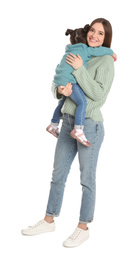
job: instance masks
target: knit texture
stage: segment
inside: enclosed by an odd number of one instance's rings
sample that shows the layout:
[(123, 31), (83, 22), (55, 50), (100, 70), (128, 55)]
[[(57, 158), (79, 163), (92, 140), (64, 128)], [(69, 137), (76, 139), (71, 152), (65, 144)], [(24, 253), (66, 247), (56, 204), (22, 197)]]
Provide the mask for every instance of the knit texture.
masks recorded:
[[(112, 57), (107, 55), (100, 57), (94, 57), (89, 61), (87, 63), (87, 67), (82, 66), (76, 70), (74, 70), (72, 74), (73, 74), (77, 82), (86, 95), (87, 102), (87, 106), (85, 118), (89, 118), (96, 121), (103, 121), (103, 117), (101, 112), (100, 109), (103, 105), (105, 102), (111, 87), (113, 81), (114, 75), (114, 61)], [(75, 114), (76, 108), (76, 104), (68, 97), (66, 100), (62, 109), (62, 113), (66, 113), (74, 116)], [(59, 99), (60, 99), (62, 95), (57, 95), (57, 89), (53, 83), (52, 88), (53, 96)]]
[(73, 72), (73, 68), (66, 62), (66, 57), (71, 53), (75, 55), (79, 54), (83, 61), (83, 64), (86, 68), (87, 64), (87, 60), (88, 62), (92, 57), (93, 56), (97, 57), (95, 56), (111, 55), (111, 56), (113, 55), (113, 51), (109, 48), (101, 46), (97, 47), (89, 47), (86, 45), (82, 43), (74, 44), (75, 45), (70, 44), (66, 45), (65, 51), (65, 55), (62, 58), (60, 62), (57, 66), (55, 72), (54, 78), (53, 81), (56, 86), (60, 86), (61, 85), (65, 86), (68, 82), (72, 82), (70, 83), (74, 84), (76, 83), (76, 80), (72, 73)]

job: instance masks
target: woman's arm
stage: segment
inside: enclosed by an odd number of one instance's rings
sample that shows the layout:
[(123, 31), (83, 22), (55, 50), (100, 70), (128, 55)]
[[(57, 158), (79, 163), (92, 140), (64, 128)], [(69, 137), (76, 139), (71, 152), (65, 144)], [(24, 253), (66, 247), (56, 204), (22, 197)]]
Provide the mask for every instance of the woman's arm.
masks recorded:
[(113, 80), (114, 74), (114, 62), (111, 56), (105, 56), (101, 59), (104, 59), (104, 61), (101, 66), (99, 66), (95, 73), (95, 74), (94, 78), (83, 65), (79, 69), (75, 70), (74, 70), (73, 74), (75, 77), (78, 83), (86, 95), (91, 99), (95, 101), (98, 101), (103, 98), (103, 96), (107, 93), (111, 86)]
[[(78, 54), (77, 56), (70, 54), (67, 58), (67, 63), (68, 63), (75, 69), (72, 74), (73, 74), (76, 79), (77, 82), (80, 86), (86, 95), (91, 99), (95, 101), (98, 101), (103, 98), (103, 97), (109, 90), (111, 86), (113, 80), (114, 74), (114, 62), (111, 56), (106, 56), (100, 57), (101, 61), (101, 62), (95, 72), (93, 67), (93, 70), (91, 66), (90, 74), (89, 72), (82, 64), (82, 60), (80, 56)], [(94, 59), (93, 61), (93, 65), (94, 67)], [(93, 73), (94, 75), (91, 74)]]
[(58, 94), (56, 85), (53, 83), (52, 82), (51, 90), (54, 97), (54, 98), (59, 99), (63, 98), (61, 97), (63, 96)]
[(72, 91), (72, 87), (71, 83), (69, 83), (65, 86), (61, 86), (57, 87), (56, 86), (53, 82), (52, 84), (52, 88), (51, 88), (54, 98), (61, 99), (62, 97), (62, 95), (67, 96), (71, 95)]

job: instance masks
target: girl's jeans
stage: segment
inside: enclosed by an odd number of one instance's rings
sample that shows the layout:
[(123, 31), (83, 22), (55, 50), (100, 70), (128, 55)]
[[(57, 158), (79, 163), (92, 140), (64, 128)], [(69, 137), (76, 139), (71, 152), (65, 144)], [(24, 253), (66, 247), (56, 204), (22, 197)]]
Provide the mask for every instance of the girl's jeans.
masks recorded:
[(59, 215), (62, 204), (63, 197), (65, 185), (70, 168), (73, 161), (78, 151), (78, 155), (81, 173), (80, 177), (82, 188), (82, 196), (80, 213), (80, 217), (79, 219), (81, 223), (87, 223), (92, 221), (93, 219), (95, 203), (96, 185), (96, 169), (99, 151), (104, 137), (104, 128), (102, 122), (96, 122), (90, 119), (85, 119), (85, 125), (84, 127), (86, 136), (93, 146), (87, 147), (83, 145), (75, 139), (70, 136), (70, 133), (74, 126), (74, 117), (65, 113), (63, 117), (63, 122), (60, 134), (57, 143), (55, 153), (54, 164), (54, 168), (53, 172), (49, 197), (46, 211), (46, 215), (51, 216), (57, 216)]
[[(85, 115), (87, 104), (86, 98), (84, 93), (81, 88), (80, 88), (78, 84), (72, 84), (72, 94), (69, 96), (74, 102), (77, 106), (76, 112), (75, 115), (75, 128), (79, 128), (83, 129), (84, 124), (85, 120)], [(54, 112), (53, 117), (51, 121), (53, 123), (57, 125), (59, 124), (60, 119), (62, 116), (61, 109), (65, 101), (66, 97), (64, 95), (63, 97), (59, 102), (59, 103)]]

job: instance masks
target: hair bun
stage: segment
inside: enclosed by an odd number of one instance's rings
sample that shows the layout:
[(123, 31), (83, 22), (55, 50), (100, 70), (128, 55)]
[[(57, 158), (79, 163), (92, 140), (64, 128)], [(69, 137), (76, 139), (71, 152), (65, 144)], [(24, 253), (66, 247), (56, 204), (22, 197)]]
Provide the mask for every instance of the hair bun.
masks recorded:
[(65, 33), (66, 36), (70, 34), (71, 35), (73, 31), (72, 29), (67, 29)]
[(83, 29), (84, 29), (85, 32), (89, 32), (88, 31), (90, 27), (90, 25), (88, 24), (86, 24)]

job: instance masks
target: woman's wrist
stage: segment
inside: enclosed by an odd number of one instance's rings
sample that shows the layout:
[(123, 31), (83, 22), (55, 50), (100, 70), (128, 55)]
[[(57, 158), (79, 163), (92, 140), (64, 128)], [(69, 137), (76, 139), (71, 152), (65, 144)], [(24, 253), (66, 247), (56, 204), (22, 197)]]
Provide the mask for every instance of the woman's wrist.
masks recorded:
[(82, 70), (83, 66), (85, 68), (83, 64), (82, 67), (81, 65), (78, 69), (74, 69), (72, 73), (74, 76), (78, 74), (82, 73), (83, 68)]
[(71, 95), (72, 91), (72, 84), (71, 83), (67, 83), (67, 85), (65, 86), (59, 86), (57, 92), (58, 90), (58, 95), (62, 96), (61, 95), (67, 96)]

